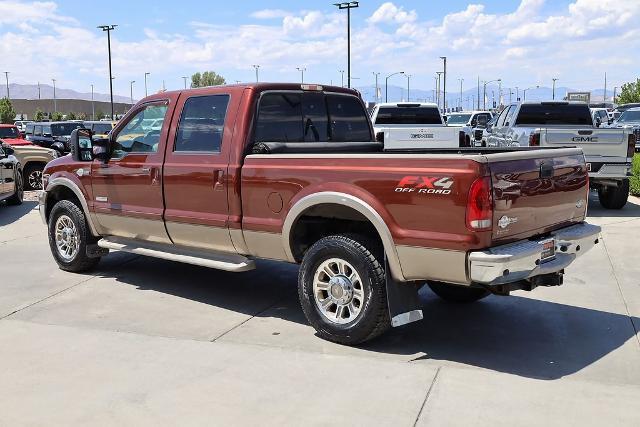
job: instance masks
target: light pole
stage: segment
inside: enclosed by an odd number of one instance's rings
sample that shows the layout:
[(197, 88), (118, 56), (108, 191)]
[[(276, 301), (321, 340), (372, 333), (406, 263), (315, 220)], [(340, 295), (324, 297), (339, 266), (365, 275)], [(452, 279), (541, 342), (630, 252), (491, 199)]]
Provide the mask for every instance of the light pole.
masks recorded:
[(149, 96), (148, 95), (147, 84), (147, 76), (150, 75), (150, 72), (145, 72), (144, 75), (145, 93), (145, 97)]
[(486, 86), (491, 83), (494, 82), (501, 82), (501, 79), (495, 79), (497, 80), (487, 81), (489, 82), (484, 82), (483, 89), (483, 110), (486, 110)]
[(108, 44), (108, 58), (110, 82), (110, 95), (111, 113), (111, 117), (113, 121), (114, 115), (113, 92), (113, 87), (111, 55), (110, 32), (114, 30), (118, 25), (103, 25), (97, 27), (107, 32)]
[(447, 65), (447, 58), (446, 56), (442, 56), (439, 58), (443, 60), (443, 80), (444, 78), (443, 85), (443, 107), (446, 113), (446, 86), (447, 68), (446, 63)]
[[(500, 108), (502, 105), (502, 93), (501, 80), (499, 80), (499, 95), (498, 104)], [(495, 109), (495, 106), (494, 107)]]
[(304, 83), (304, 72), (306, 71), (306, 67), (301, 67), (303, 68), (297, 67), (296, 68), (297, 70), (301, 72), (301, 83)]
[(560, 79), (557, 78), (552, 78), (552, 100), (555, 100), (555, 93), (556, 81)]
[(351, 49), (351, 44), (350, 40), (351, 38), (350, 21), (351, 9), (359, 7), (359, 3), (356, 1), (350, 1), (352, 2), (334, 3), (334, 6), (337, 6), (340, 10), (347, 9), (347, 55), (348, 59), (347, 64), (347, 78), (348, 88), (351, 88), (351, 61), (350, 57)]
[(260, 65), (256, 64), (255, 64), (251, 66), (255, 69), (256, 81), (257, 82), (259, 82), (259, 71)]
[(607, 98), (607, 74), (605, 71), (604, 76), (604, 89), (603, 102), (606, 102)]
[(519, 88), (520, 87), (516, 86), (516, 101), (519, 102), (520, 100), (519, 92)]
[(95, 120), (95, 113), (94, 96), (94, 86), (95, 85), (91, 84), (91, 96), (92, 114), (92, 120)]
[(374, 97), (377, 104), (378, 101), (378, 77), (380, 73), (378, 72), (371, 72), (374, 74), (375, 78), (375, 95)]
[(184, 82), (184, 88), (186, 91), (187, 87), (187, 81), (188, 77), (186, 76), (182, 76), (182, 78)]
[(480, 108), (480, 79), (478, 75), (477, 82), (477, 110), (481, 109)]
[(410, 81), (411, 75), (409, 74), (405, 74), (405, 75), (407, 78), (407, 102), (411, 101), (410, 100)]
[(38, 98), (40, 101), (41, 97), (41, 90), (40, 83), (38, 80), (37, 84), (38, 90)]
[(133, 86), (135, 82), (136, 81), (130, 81), (130, 97), (132, 108), (134, 103), (133, 100)]
[(539, 87), (538, 85), (535, 86), (533, 86), (523, 90), (523, 101), (526, 101), (526, 93), (528, 90), (540, 88)]
[(10, 95), (9, 84), (8, 78), (9, 72), (7, 71), (3, 72), (5, 73), (6, 83), (7, 99), (10, 99)]
[[(443, 72), (436, 72), (437, 76), (437, 86), (436, 90), (437, 94), (437, 99), (438, 107), (440, 107), (441, 91), (441, 74), (442, 76)], [(444, 109), (444, 105), (443, 103), (443, 107)]]
[(337, 71), (341, 73), (341, 87), (344, 87), (344, 70), (339, 70)]
[(54, 112), (57, 112), (57, 107), (56, 90), (56, 79), (52, 79), (53, 85), (53, 89), (54, 107)]
[(402, 74), (404, 74), (404, 71), (399, 71), (401, 72), (396, 72), (391, 74), (386, 77), (385, 82), (385, 102), (388, 102), (388, 82), (389, 78), (395, 75)]
[(617, 87), (617, 86), (615, 86), (613, 92), (613, 99), (612, 101), (615, 105), (616, 101)]
[(460, 82), (460, 98), (459, 105), (461, 111), (463, 107), (463, 85), (464, 79), (462, 78), (457, 80), (461, 81)]

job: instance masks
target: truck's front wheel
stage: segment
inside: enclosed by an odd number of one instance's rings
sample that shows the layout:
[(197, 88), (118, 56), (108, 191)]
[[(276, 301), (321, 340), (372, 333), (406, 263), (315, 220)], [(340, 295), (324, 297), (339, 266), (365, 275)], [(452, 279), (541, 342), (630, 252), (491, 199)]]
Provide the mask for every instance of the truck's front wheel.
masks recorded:
[(370, 243), (361, 243), (357, 236), (343, 235), (336, 235), (320, 239), (305, 254), (300, 270), (298, 284), (300, 303), (308, 321), (316, 330), (319, 336), (330, 341), (348, 345), (355, 345), (376, 337), (388, 329), (390, 324), (387, 303), (384, 264), (380, 252)]
[(490, 292), (482, 288), (477, 288), (465, 286), (460, 286), (437, 282), (429, 282), (428, 285), (435, 294), (445, 301), (455, 303), (472, 303), (488, 296)]
[(48, 225), (49, 242), (51, 251), (57, 263), (62, 270), (74, 272), (81, 272), (86, 271), (92, 268), (99, 262), (99, 258), (92, 258), (88, 257), (86, 249), (88, 244), (94, 243), (97, 239), (90, 234), (84, 214), (80, 208), (72, 202), (67, 200), (63, 200), (56, 203), (52, 209), (50, 215)]
[(626, 205), (629, 194), (629, 179), (624, 179), (621, 185), (616, 187), (610, 186), (598, 186), (598, 194), (601, 205), (607, 209), (621, 209)]

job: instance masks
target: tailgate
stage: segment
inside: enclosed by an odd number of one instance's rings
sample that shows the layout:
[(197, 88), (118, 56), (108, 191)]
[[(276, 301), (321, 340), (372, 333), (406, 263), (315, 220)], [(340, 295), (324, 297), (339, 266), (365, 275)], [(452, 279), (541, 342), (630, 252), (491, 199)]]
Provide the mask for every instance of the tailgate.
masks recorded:
[(503, 242), (526, 238), (545, 233), (572, 223), (581, 222), (586, 215), (588, 178), (584, 157), (579, 149), (569, 148), (494, 154), (487, 155), (492, 180), (494, 201), (494, 210), (492, 238)]
[(626, 158), (628, 145), (628, 133), (623, 129), (565, 129), (547, 128), (541, 130), (541, 145), (557, 146), (561, 145), (568, 146), (574, 146), (582, 148), (585, 156), (596, 156), (617, 157)]
[(455, 148), (459, 147), (459, 134), (462, 128), (441, 126), (442, 127), (426, 127), (404, 128), (384, 128), (384, 146), (385, 150), (402, 149), (433, 148)]

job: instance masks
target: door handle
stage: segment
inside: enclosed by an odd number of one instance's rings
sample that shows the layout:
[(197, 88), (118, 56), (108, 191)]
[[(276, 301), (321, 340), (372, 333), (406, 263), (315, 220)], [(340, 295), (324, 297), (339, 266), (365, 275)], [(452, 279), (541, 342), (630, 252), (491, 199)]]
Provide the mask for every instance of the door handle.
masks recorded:
[(143, 174), (150, 175), (151, 175), (151, 168), (149, 167), (143, 167), (141, 170)]
[(224, 171), (222, 170), (215, 170), (213, 176), (213, 182), (214, 190), (218, 191), (222, 191), (224, 188)]

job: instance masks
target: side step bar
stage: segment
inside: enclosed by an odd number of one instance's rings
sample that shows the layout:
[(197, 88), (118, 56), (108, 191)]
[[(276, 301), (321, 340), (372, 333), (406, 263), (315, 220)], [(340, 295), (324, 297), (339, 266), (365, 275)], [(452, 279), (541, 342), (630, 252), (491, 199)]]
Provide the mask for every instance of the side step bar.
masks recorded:
[(241, 272), (251, 270), (255, 268), (254, 261), (241, 255), (216, 252), (207, 250), (200, 251), (173, 245), (159, 243), (143, 242), (111, 236), (107, 236), (98, 241), (98, 246), (102, 248), (127, 252), (136, 254), (185, 263), (234, 272)]

